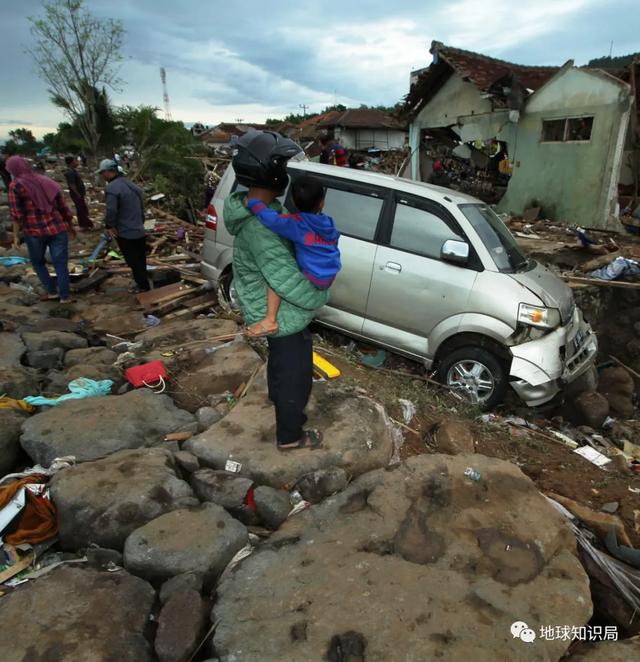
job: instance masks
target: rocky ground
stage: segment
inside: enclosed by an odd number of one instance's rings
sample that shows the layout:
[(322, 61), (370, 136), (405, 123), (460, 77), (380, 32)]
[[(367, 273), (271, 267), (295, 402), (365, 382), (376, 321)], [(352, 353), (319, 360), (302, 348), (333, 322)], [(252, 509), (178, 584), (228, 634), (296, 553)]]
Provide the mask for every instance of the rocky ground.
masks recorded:
[[(0, 475), (71, 455), (76, 461), (53, 474), (48, 486), (60, 520), (57, 537), (39, 548), (30, 567), (0, 587), (3, 625), (0, 631), (0, 660), (114, 660), (330, 661), (460, 659), (558, 660), (565, 655), (584, 660), (627, 660), (640, 657), (637, 620), (609, 581), (587, 565), (567, 521), (542, 494), (554, 494), (603, 537), (612, 523), (628, 534), (627, 543), (640, 546), (636, 517), (640, 482), (624, 460), (602, 470), (576, 454), (551, 433), (639, 440), (633, 407), (634, 384), (626, 371), (601, 375), (597, 401), (587, 401), (578, 417), (574, 409), (526, 413), (510, 402), (486, 423), (477, 411), (423, 380), (423, 373), (406, 361), (389, 356), (386, 372), (365, 367), (340, 338), (316, 335), (316, 348), (343, 371), (338, 381), (316, 383), (309, 411), (311, 423), (325, 430), (323, 449), (282, 454), (275, 447), (273, 410), (265, 392), (264, 347), (243, 341), (237, 319), (216, 306), (148, 328), (140, 303), (128, 292), (128, 275), (115, 273), (67, 307), (38, 301), (37, 282), (27, 266), (0, 268), (0, 393), (15, 398), (66, 393), (69, 381), (82, 377), (114, 381), (110, 394), (37, 409), (34, 413), (0, 408)], [(542, 639), (528, 644), (510, 634), (513, 621), (524, 621), (537, 633), (542, 626), (617, 625), (625, 641), (582, 645), (565, 639)], [(164, 361), (170, 376), (164, 393), (132, 388), (123, 377), (125, 368), (156, 359)], [(617, 421), (604, 431), (594, 413), (602, 399)], [(96, 234), (82, 235), (72, 250), (77, 254), (96, 243)], [(508, 420), (523, 414), (540, 429), (535, 431)]]

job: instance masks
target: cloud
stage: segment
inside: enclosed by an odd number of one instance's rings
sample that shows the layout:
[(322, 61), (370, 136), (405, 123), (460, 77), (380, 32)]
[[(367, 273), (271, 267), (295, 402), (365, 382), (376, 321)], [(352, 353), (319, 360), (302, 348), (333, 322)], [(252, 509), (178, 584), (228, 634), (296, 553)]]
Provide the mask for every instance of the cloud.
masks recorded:
[[(90, 11), (101, 17), (122, 19), (126, 31), (121, 76), (128, 83), (111, 97), (116, 104), (163, 106), (159, 67), (166, 67), (173, 118), (210, 123), (241, 117), (249, 122), (299, 111), (302, 103), (317, 111), (336, 102), (348, 105), (396, 103), (407, 91), (410, 70), (430, 64), (429, 46), (432, 40), (525, 64), (560, 64), (572, 57), (581, 62), (607, 53), (610, 39), (615, 37), (617, 47), (637, 51), (637, 32), (629, 19), (638, 0), (521, 0), (512, 4), (499, 0), (395, 0), (369, 0), (365, 3), (323, 0), (312, 3), (285, 1), (265, 4), (264, 0), (243, 0), (242, 4), (188, 0), (138, 0), (132, 3), (84, 0)], [(50, 104), (45, 84), (38, 80), (22, 47), (29, 42), (27, 16), (41, 13), (39, 0), (23, 0), (3, 6), (0, 39), (6, 52), (12, 53), (11, 65), (1, 69), (0, 76), (4, 117), (26, 117), (13, 125), (7, 119), (0, 126), (55, 126), (64, 117)]]
[(480, 3), (475, 0), (458, 0), (440, 11), (436, 19), (452, 45), (458, 45), (468, 50), (477, 50), (499, 54), (519, 45), (552, 33), (562, 27), (577, 14), (596, 4), (598, 0), (521, 0), (517, 3), (510, 3), (507, 12), (503, 0), (484, 0)]
[(20, 126), (25, 127), (34, 125), (33, 123), (28, 121), (17, 119), (0, 119), (0, 126)]

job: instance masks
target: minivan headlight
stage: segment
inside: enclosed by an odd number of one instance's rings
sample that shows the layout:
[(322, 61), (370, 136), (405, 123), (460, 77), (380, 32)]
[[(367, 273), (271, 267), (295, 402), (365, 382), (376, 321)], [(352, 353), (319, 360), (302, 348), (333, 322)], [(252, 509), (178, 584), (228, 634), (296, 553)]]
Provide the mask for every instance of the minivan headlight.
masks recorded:
[(553, 329), (560, 325), (560, 313), (558, 309), (543, 307), (545, 306), (535, 306), (528, 304), (520, 303), (518, 311), (518, 322), (523, 324), (540, 328)]

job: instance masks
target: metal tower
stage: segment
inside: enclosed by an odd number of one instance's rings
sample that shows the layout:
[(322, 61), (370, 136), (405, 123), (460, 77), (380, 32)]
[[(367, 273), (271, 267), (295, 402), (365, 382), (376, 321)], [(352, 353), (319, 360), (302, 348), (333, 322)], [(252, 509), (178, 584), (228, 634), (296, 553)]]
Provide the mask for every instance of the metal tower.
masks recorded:
[(160, 75), (162, 83), (163, 89), (163, 95), (165, 118), (168, 121), (172, 121), (172, 117), (170, 109), (168, 91), (166, 81), (166, 72), (164, 67), (160, 67)]

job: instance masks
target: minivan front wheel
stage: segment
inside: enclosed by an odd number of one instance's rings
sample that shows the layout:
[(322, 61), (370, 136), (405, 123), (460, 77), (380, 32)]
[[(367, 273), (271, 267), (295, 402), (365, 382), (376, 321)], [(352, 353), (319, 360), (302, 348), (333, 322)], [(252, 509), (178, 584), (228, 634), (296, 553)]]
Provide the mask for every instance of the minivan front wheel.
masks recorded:
[(503, 401), (508, 385), (508, 376), (506, 366), (493, 354), (484, 348), (470, 346), (457, 349), (441, 360), (438, 369), (438, 374), (440, 381), (466, 397), (473, 403), (477, 404), (484, 410), (491, 409)]

